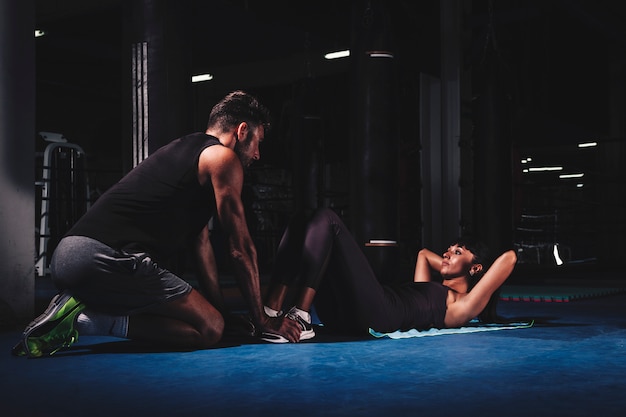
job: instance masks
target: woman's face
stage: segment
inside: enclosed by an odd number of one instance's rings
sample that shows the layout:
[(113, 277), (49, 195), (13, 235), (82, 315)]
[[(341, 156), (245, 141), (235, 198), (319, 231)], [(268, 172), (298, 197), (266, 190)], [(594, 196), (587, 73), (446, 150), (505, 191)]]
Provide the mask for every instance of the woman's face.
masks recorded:
[(455, 244), (449, 247), (443, 254), (441, 273), (442, 277), (445, 279), (468, 276), (473, 266), (475, 265), (473, 261), (474, 257), (474, 254), (463, 246), (459, 246)]

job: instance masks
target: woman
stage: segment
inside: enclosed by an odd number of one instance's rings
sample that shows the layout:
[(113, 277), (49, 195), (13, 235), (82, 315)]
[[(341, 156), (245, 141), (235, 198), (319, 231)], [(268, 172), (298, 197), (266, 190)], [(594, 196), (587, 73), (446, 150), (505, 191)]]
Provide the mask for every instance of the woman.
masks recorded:
[[(479, 315), (487, 305), (491, 297), (512, 272), (517, 259), (514, 251), (510, 250), (499, 256), (487, 271), (487, 259), (483, 247), (467, 241), (457, 241), (440, 256), (426, 249), (419, 251), (413, 282), (383, 285), (379, 282), (361, 249), (339, 217), (331, 209), (323, 209), (316, 212), (308, 223), (297, 220), (287, 229), (279, 246), (275, 269), (265, 303), (265, 312), (271, 316), (280, 315), (284, 300), (295, 280), (300, 279), (302, 287), (292, 308), (286, 313), (286, 317), (298, 322), (302, 329), (300, 340), (310, 339), (315, 335), (311, 322), (310, 310), (314, 300), (317, 313), (325, 327), (334, 330), (365, 334), (369, 328), (379, 332), (391, 332), (399, 330), (460, 327)], [(285, 343), (288, 339), (271, 333), (263, 333), (261, 339), (276, 343)], [(440, 273), (443, 282), (432, 281), (432, 272)]]

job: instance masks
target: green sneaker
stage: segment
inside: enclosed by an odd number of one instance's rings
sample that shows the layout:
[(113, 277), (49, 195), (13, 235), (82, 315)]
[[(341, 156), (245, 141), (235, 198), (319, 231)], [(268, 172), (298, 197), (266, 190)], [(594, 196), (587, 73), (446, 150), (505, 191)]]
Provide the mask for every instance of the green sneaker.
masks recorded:
[(78, 332), (74, 327), (78, 314), (86, 307), (82, 303), (66, 293), (60, 293), (53, 298), (46, 310), (29, 324), (23, 332), (20, 349), (19, 344), (13, 348), (12, 353), (17, 356), (40, 357), (46, 355), (52, 355), (62, 348), (68, 347), (78, 340)]

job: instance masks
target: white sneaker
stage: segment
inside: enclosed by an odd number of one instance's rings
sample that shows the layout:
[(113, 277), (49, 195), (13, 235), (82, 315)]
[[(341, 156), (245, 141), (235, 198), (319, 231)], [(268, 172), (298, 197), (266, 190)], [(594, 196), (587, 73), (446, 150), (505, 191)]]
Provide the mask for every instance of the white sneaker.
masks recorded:
[[(315, 335), (311, 321), (311, 317), (308, 312), (298, 309), (294, 305), (285, 315), (285, 317), (296, 322), (300, 325), (301, 329), (300, 341), (313, 338)], [(264, 332), (260, 336), (262, 340), (273, 343), (287, 343), (290, 341), (283, 336), (276, 333)]]
[(310, 313), (299, 309), (293, 306), (286, 314), (285, 316), (290, 319), (295, 321), (301, 326), (302, 332), (301, 330), (300, 340), (305, 340), (313, 338), (315, 335), (311, 322), (311, 318)]

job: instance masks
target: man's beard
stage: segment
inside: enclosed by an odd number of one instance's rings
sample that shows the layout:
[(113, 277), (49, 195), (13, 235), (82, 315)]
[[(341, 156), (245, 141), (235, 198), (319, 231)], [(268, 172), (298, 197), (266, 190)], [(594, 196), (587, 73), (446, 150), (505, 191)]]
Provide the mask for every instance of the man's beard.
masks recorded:
[(243, 165), (244, 169), (248, 168), (251, 164), (252, 160), (252, 156), (246, 151), (250, 148), (251, 140), (251, 132), (249, 132), (246, 137), (242, 140), (238, 140), (235, 145), (234, 150)]

